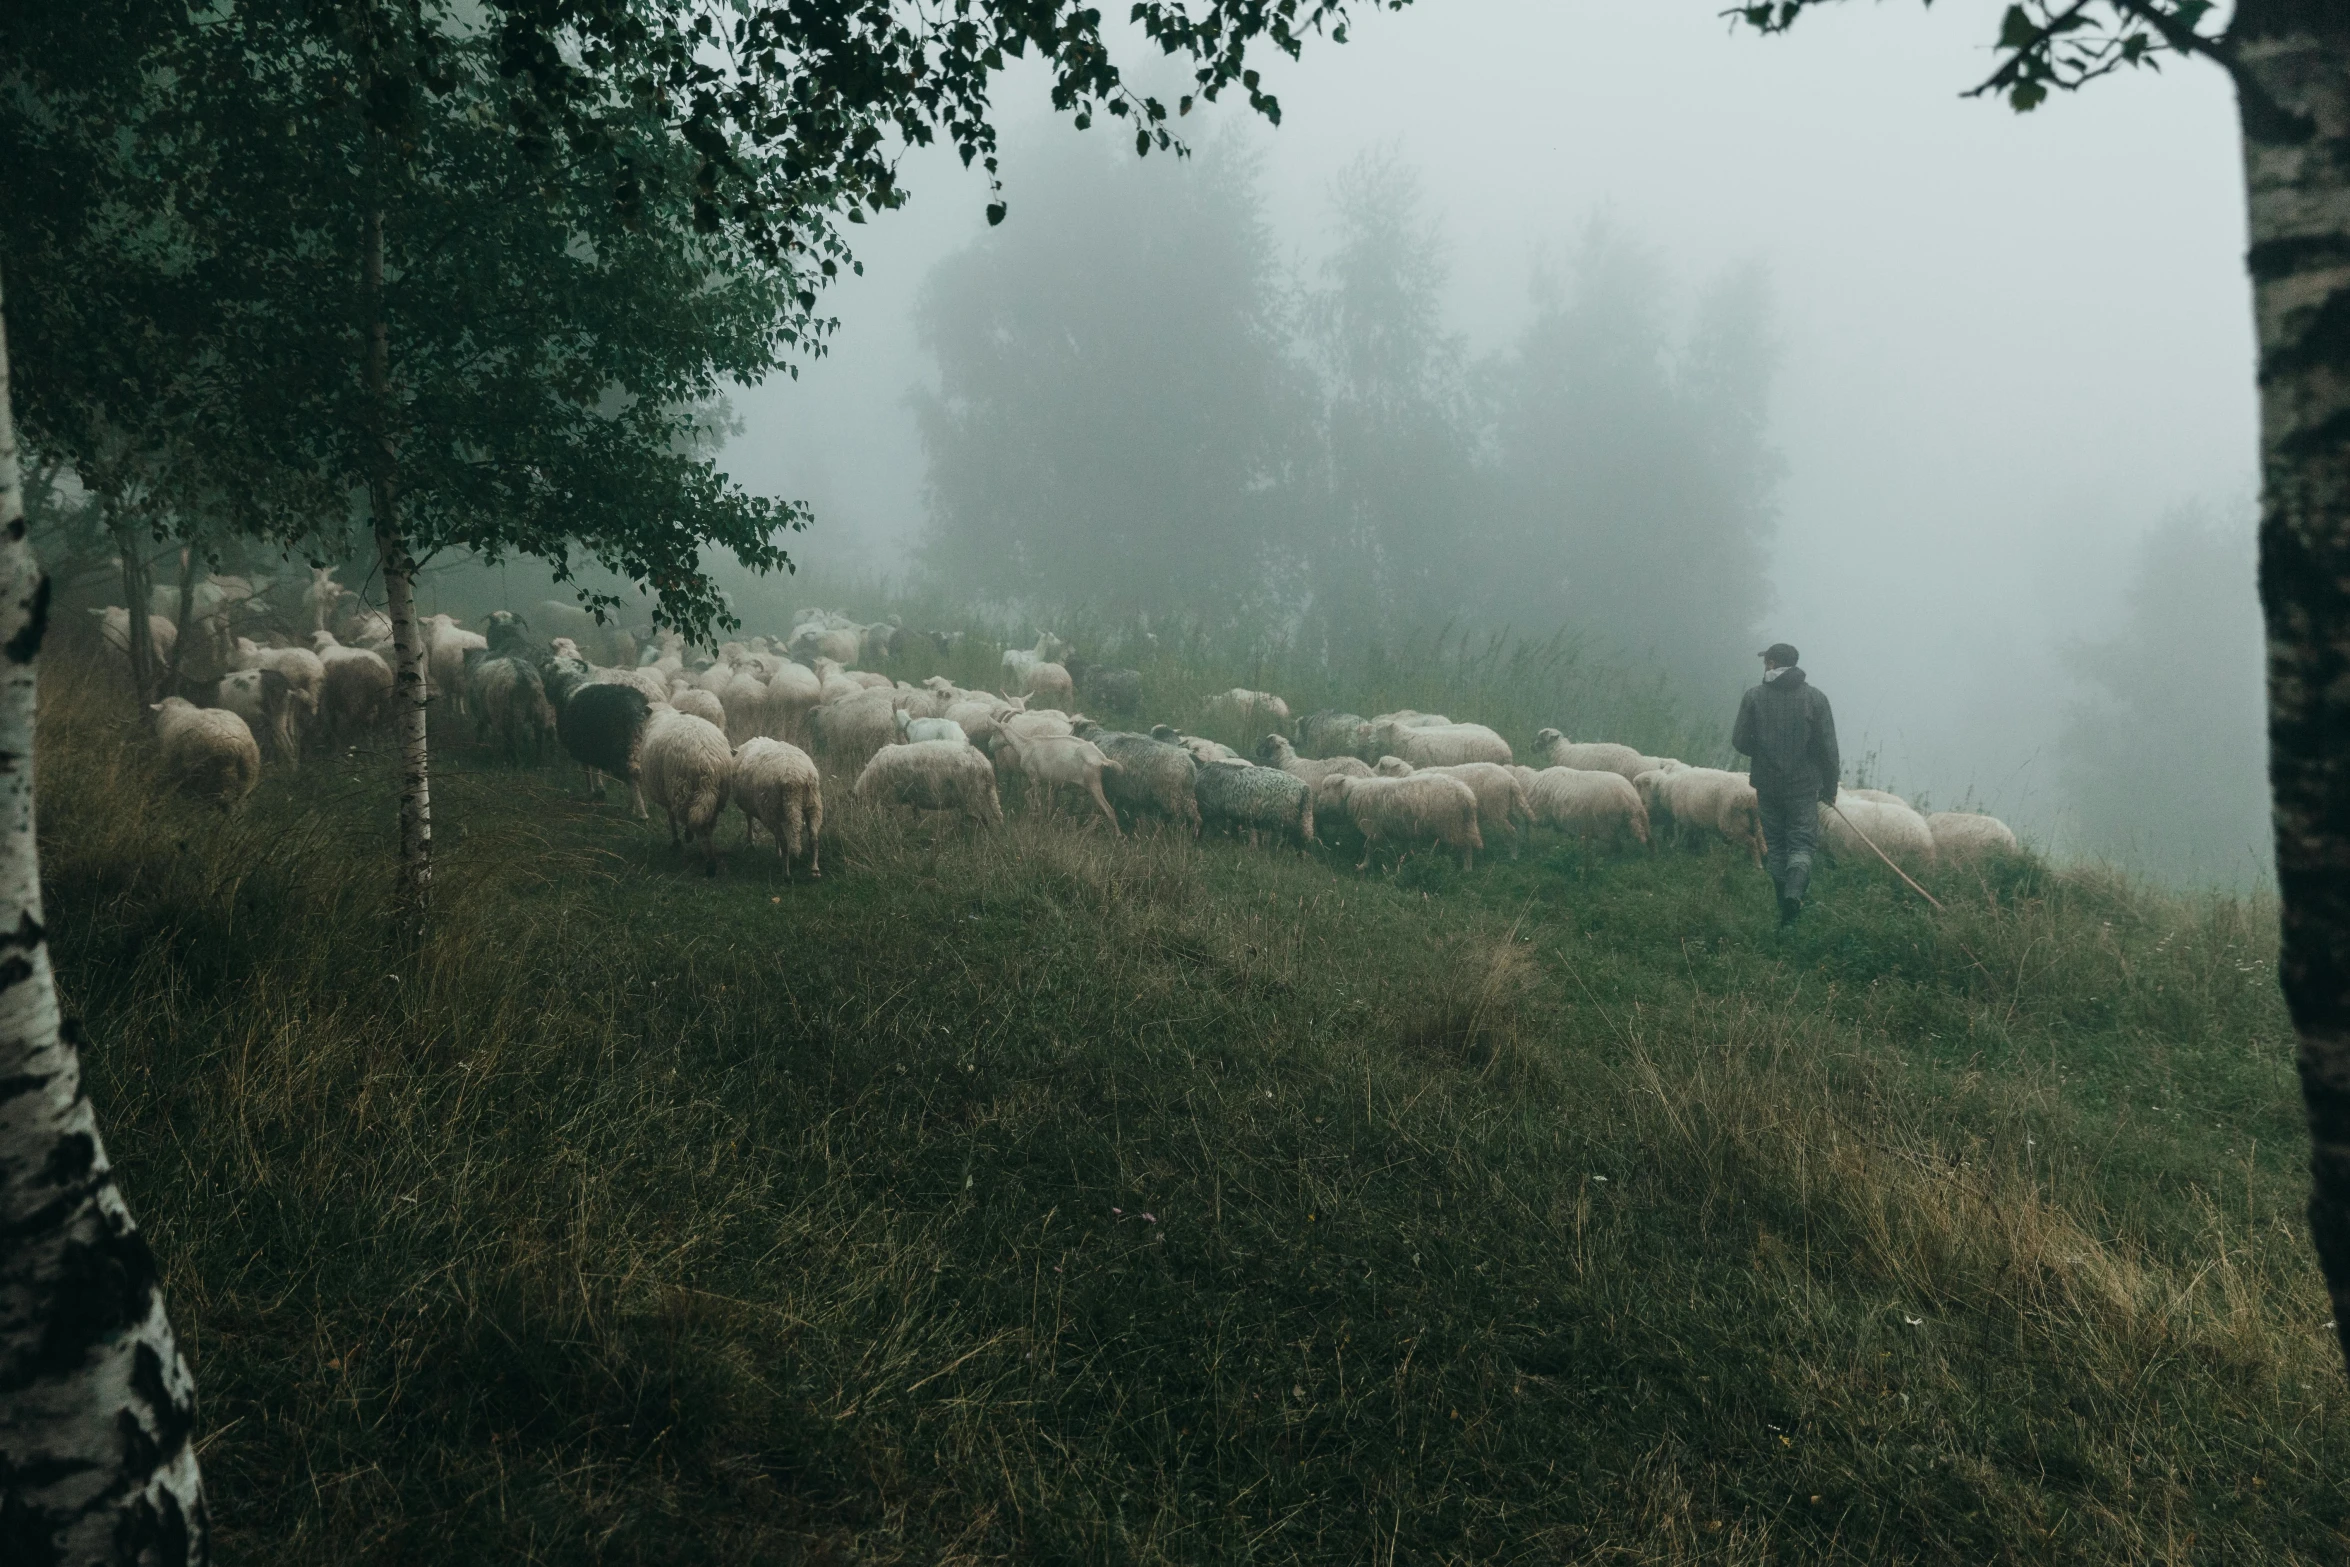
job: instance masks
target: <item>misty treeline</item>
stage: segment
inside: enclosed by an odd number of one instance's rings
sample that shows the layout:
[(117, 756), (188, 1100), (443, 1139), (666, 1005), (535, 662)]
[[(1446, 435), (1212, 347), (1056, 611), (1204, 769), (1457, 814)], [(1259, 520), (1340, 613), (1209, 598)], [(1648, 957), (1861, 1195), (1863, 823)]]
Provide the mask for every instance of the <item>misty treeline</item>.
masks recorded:
[(2082, 693), (2068, 709), (2057, 758), (2081, 849), (2172, 881), (2244, 884), (2268, 880), (2273, 859), (2262, 690), (2264, 638), (2254, 585), (2256, 541), (2240, 521), (2186, 507), (2166, 517), (2139, 545), (2126, 579), (2120, 614), (2110, 627), (2063, 649), (2063, 663)]
[(1133, 160), (1095, 139), (1059, 136), (1035, 148), (1019, 190), (1022, 216), (936, 267), (919, 302), (919, 331), (937, 382), (916, 396), (931, 495), (923, 564), (934, 577), (999, 601), (1196, 619), (1280, 638), (1331, 661), (1406, 626), (1452, 624), (1543, 638), (1563, 630), (1712, 690), (1746, 672), (1769, 595), (1765, 566), (1780, 468), (1766, 425), (1775, 354), (1768, 280), (1751, 266), (1713, 281), (1688, 308), (1662, 255), (1616, 227), (1594, 221), (1566, 257), (1538, 268), (1524, 323), (1506, 349), (1479, 358), (1443, 320), (1448, 261), (1438, 210), (1417, 171), (1389, 151), (1363, 154), (1332, 184), (1327, 254), (1301, 263), (1284, 257), (1258, 161), (1237, 138), (1215, 142), (1191, 160)]

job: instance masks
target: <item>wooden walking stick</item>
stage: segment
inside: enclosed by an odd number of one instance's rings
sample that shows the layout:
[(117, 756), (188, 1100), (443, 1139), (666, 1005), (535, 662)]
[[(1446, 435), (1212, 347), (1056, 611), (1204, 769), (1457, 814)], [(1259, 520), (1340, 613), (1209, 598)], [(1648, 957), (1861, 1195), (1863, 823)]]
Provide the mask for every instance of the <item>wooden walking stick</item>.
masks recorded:
[(1829, 807), (1853, 832), (1867, 846), (1905, 882), (1939, 912), (1944, 912), (1944, 905), (1899, 866), (1833, 802), (1827, 802)]

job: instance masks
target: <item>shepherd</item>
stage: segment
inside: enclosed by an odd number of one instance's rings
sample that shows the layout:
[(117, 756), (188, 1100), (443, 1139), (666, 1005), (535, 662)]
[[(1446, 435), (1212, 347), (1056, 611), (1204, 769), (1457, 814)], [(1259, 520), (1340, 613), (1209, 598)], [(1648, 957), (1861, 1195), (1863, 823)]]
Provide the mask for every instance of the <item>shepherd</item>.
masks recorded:
[(1777, 892), (1780, 927), (1793, 925), (1802, 908), (1819, 833), (1818, 804), (1835, 802), (1841, 765), (1828, 697), (1809, 683), (1796, 648), (1781, 641), (1762, 651), (1763, 680), (1743, 696), (1731, 738), (1734, 748), (1751, 759), (1751, 781), (1756, 791), (1766, 852), (1766, 865)]

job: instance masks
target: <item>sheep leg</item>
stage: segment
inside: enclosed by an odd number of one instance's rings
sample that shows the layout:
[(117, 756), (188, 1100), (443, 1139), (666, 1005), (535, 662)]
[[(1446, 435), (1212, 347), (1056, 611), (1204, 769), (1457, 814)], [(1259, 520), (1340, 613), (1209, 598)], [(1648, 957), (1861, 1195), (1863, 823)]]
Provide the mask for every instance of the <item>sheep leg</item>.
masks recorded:
[(644, 798), (640, 780), (631, 779), (633, 813), (636, 819), (645, 820), (650, 817)]
[(1117, 815), (1107, 801), (1097, 771), (1087, 778), (1087, 786), (1094, 802), (1107, 819), (1114, 837), (1124, 837)]

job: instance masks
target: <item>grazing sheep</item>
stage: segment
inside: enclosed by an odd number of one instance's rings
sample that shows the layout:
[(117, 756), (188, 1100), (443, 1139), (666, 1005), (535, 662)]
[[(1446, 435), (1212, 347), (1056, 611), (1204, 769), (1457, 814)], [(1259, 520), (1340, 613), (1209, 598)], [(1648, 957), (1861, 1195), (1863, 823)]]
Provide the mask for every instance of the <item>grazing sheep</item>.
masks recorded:
[(589, 680), (576, 686), (557, 706), (557, 733), (564, 750), (584, 767), (589, 796), (602, 798), (602, 774), (624, 780), (630, 785), (632, 814), (641, 820), (648, 815), (642, 786), (641, 750), (653, 705), (636, 686)]
[(1297, 741), (1301, 754), (1308, 759), (1335, 759), (1342, 756), (1365, 760), (1355, 755), (1357, 733), (1367, 721), (1361, 715), (1330, 709), (1322, 709), (1308, 715), (1297, 723)]
[(1650, 815), (1633, 785), (1614, 772), (1553, 767), (1537, 771), (1524, 770), (1520, 778), (1534, 820), (1580, 837), (1586, 857), (1595, 838), (1627, 836), (1646, 846), (1651, 844)]
[(1253, 848), (1261, 831), (1292, 836), (1301, 849), (1315, 842), (1313, 790), (1305, 781), (1281, 769), (1260, 766), (1240, 758), (1198, 766), (1194, 788), (1202, 823), (1246, 834)]
[(1047, 701), (1065, 705), (1074, 705), (1074, 684), (1067, 667), (1055, 662), (1040, 662), (1031, 666), (1026, 673), (1023, 685), (1024, 694), (1032, 701)]
[(1715, 825), (1722, 837), (1733, 845), (1746, 847), (1757, 865), (1762, 865), (1765, 853), (1765, 843), (1761, 825), (1759, 795), (1750, 782), (1742, 779), (1737, 786), (1720, 796)]
[(243, 637), (237, 638), (229, 661), (231, 670), (271, 670), (286, 679), (295, 703), (292, 715), (293, 737), (297, 748), (323, 707), (325, 676), (324, 663), (314, 651), (300, 647), (264, 648)]
[(716, 721), (724, 727), (731, 745), (739, 747), (744, 741), (769, 732), (769, 676), (752, 656), (735, 664), (733, 676), (724, 688), (716, 694), (721, 707), (721, 715)]
[(1062, 711), (1046, 709), (1026, 709), (1005, 714), (999, 721), (999, 729), (1004, 733), (1027, 739), (1071, 736), (1074, 732), (1074, 719)]
[(865, 693), (854, 699), (822, 704), (809, 715), (810, 749), (828, 772), (846, 775), (859, 771), (877, 751), (896, 742), (896, 711), (885, 692)]
[(1112, 806), (1137, 818), (1147, 814), (1189, 829), (1196, 838), (1202, 828), (1202, 816), (1195, 789), (1197, 765), (1188, 749), (1144, 735), (1101, 729), (1087, 720), (1078, 730), (1119, 767), (1103, 776), (1104, 791)]
[(1222, 761), (1243, 760), (1237, 751), (1218, 742), (1180, 733), (1167, 724), (1154, 725), (1150, 733), (1151, 737), (1164, 743), (1178, 745), (1190, 751), (1196, 761), (1203, 765)]
[[(100, 619), (100, 634), (105, 645), (126, 656), (129, 649), (129, 613), (122, 606), (110, 606), (103, 609), (91, 608), (90, 613)], [(177, 639), (177, 627), (174, 621), (163, 616), (149, 614), (150, 646), (158, 659), (168, 659)]]
[(962, 728), (969, 743), (983, 748), (991, 747), (1000, 730), (1002, 719), (1016, 710), (999, 698), (987, 695), (979, 695), (952, 703), (942, 717)]
[(1373, 770), (1364, 761), (1351, 755), (1325, 758), (1309, 758), (1299, 756), (1288, 739), (1277, 733), (1269, 733), (1258, 743), (1257, 754), (1259, 759), (1302, 780), (1312, 789), (1328, 776), (1369, 776)]
[(1653, 819), (1660, 814), (1672, 825), (1677, 842), (1700, 843), (1708, 836), (1718, 834), (1734, 844), (1761, 853), (1759, 833), (1748, 835), (1743, 818), (1725, 818), (1725, 808), (1751, 787), (1746, 775), (1718, 769), (1686, 767), (1670, 772), (1651, 768), (1638, 775)]
[(807, 739), (809, 716), (822, 699), (822, 683), (812, 670), (797, 662), (783, 661), (777, 665), (767, 683), (763, 734), (770, 738), (783, 740), (799, 745)]
[(1234, 688), (1209, 697), (1204, 708), (1207, 718), (1230, 723), (1245, 729), (1264, 723), (1287, 725), (1291, 720), (1290, 710), (1284, 701), (1273, 693)]
[(261, 766), (259, 748), (244, 718), (226, 709), (199, 708), (177, 696), (151, 705), (163, 768), (183, 790), (197, 797), (212, 799), (226, 809), (244, 799), (257, 784)]
[(1914, 810), (1908, 801), (1898, 794), (1888, 791), (1870, 788), (1839, 788), (1840, 798), (1857, 799), (1898, 806)]
[(315, 650), (322, 664), (321, 718), (331, 744), (345, 744), (354, 736), (376, 729), (386, 720), (392, 708), (394, 677), (390, 665), (375, 650), (342, 646), (330, 632), (320, 631), (313, 634)]
[(1455, 722), (1445, 715), (1405, 709), (1375, 716), (1369, 720), (1374, 726), (1389, 725), (1400, 727), (1449, 727)]
[(298, 722), (301, 705), (286, 677), (273, 670), (254, 668), (230, 673), (217, 682), (216, 707), (239, 715), (255, 735), (267, 738), (272, 755), (291, 762), (299, 752)]
[(933, 717), (916, 717), (901, 708), (896, 714), (898, 743), (912, 743), (928, 741), (946, 741), (958, 744), (970, 744), (968, 734), (962, 726), (950, 719)]
[(1489, 843), (1499, 834), (1508, 838), (1511, 858), (1515, 860), (1536, 819), (1517, 768), (1501, 764), (1482, 762), (1430, 766), (1416, 769), (1396, 757), (1382, 757), (1376, 772), (1387, 777), (1423, 773), (1455, 777), (1470, 786), (1478, 800), (1480, 835)]
[(1358, 730), (1366, 759), (1392, 755), (1417, 767), (1483, 762), (1508, 766), (1513, 760), (1511, 749), (1499, 735), (1485, 726), (1467, 723), (1438, 725), (1415, 724), (1390, 719), (1371, 721)]
[(705, 719), (663, 705), (652, 707), (638, 756), (644, 797), (664, 808), (670, 825), (673, 847), (686, 854), (697, 837), (704, 843), (707, 874), (714, 877), (720, 867), (714, 831), (726, 805), (732, 776), (733, 752), (722, 729)]
[(1935, 852), (1934, 836), (1925, 819), (1904, 804), (1860, 797), (1850, 791), (1840, 790), (1834, 809), (1824, 804), (1819, 808), (1823, 848), (1836, 858), (1848, 856), (1871, 862), (1878, 860), (1861, 834), (1895, 862), (1932, 863)]
[(556, 731), (556, 718), (539, 668), (523, 655), (508, 653), (479, 658), (469, 664), (467, 678), (471, 691), (478, 743), (496, 738), (508, 763), (538, 764), (548, 737)]
[(2019, 841), (2010, 827), (1999, 819), (1981, 813), (1946, 811), (1931, 814), (1926, 819), (1937, 859), (1959, 862), (1995, 853), (2015, 854), (2020, 852)]
[(947, 810), (957, 812), (965, 821), (998, 826), (1003, 819), (993, 770), (987, 758), (973, 745), (933, 741), (886, 746), (874, 753), (857, 778), (854, 791), (860, 803), (903, 806), (917, 810)]
[(383, 611), (362, 609), (351, 614), (345, 633), (351, 646), (381, 654), (393, 652), (395, 645), (394, 628), (389, 614)]
[(1467, 784), (1451, 776), (1418, 774), (1402, 777), (1331, 777), (1324, 780), (1320, 792), (1324, 804), (1337, 806), (1365, 838), (1365, 851), (1357, 871), (1367, 869), (1379, 844), (1391, 840), (1412, 843), (1427, 841), (1460, 851), (1463, 871), (1472, 868), (1475, 852), (1483, 847), (1475, 794)]
[(1556, 728), (1544, 728), (1536, 734), (1536, 753), (1546, 767), (1616, 772), (1630, 782), (1646, 771), (1659, 770), (1659, 759), (1646, 757), (1630, 746), (1607, 742), (1571, 742)]
[(734, 727), (729, 721), (729, 710), (718, 697), (705, 690), (688, 685), (681, 688), (673, 688), (668, 704), (678, 712), (687, 713), (719, 726), (731, 735)]
[(1115, 813), (1102, 790), (1104, 774), (1117, 772), (1118, 766), (1093, 744), (1071, 734), (1030, 737), (1007, 727), (1000, 742), (1022, 774), (1041, 789), (1040, 799), (1047, 814), (1051, 812), (1057, 790), (1064, 787), (1077, 787), (1089, 797), (1110, 826), (1113, 836), (1123, 836)]
[(667, 703), (669, 682), (654, 670), (631, 665), (627, 666), (591, 666), (590, 683), (623, 685), (639, 691), (649, 703)]

